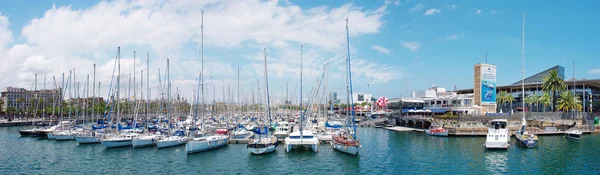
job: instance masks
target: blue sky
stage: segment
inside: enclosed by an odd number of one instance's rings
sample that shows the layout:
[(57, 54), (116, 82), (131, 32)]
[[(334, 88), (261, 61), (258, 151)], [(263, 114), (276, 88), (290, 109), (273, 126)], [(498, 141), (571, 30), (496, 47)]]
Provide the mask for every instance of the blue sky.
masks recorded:
[[(498, 66), (498, 85), (512, 84), (520, 79), (522, 13), (526, 11), (525, 37), (526, 77), (556, 65), (564, 65), (567, 79), (573, 77), (572, 63), (575, 62), (577, 78), (600, 79), (600, 52), (595, 45), (600, 39), (597, 29), (600, 15), (593, 7), (600, 3), (593, 1), (491, 1), (332, 1), (293, 1), (189, 1), (112, 1), (108, 2), (90, 1), (0, 1), (0, 10), (0, 73), (17, 72), (17, 76), (0, 80), (0, 86), (30, 86), (34, 73), (56, 75), (77, 67), (78, 81), (85, 82), (83, 74), (91, 74), (91, 64), (96, 63), (102, 73), (99, 79), (105, 87), (108, 82), (117, 45), (122, 47), (122, 58), (130, 59), (134, 50), (140, 55), (150, 52), (150, 70), (152, 86), (158, 83), (157, 69), (164, 71), (166, 57), (172, 60), (171, 78), (182, 91), (191, 93), (199, 67), (198, 50), (200, 9), (205, 9), (205, 80), (212, 79), (207, 86), (215, 85), (216, 99), (222, 98), (223, 82), (231, 84), (233, 90), (237, 80), (235, 73), (239, 65), (244, 92), (248, 93), (263, 76), (262, 48), (268, 48), (270, 86), (276, 96), (282, 97), (286, 81), (291, 95), (297, 80), (300, 44), (305, 46), (306, 90), (314, 85), (324, 63), (329, 62), (330, 88), (340, 94), (344, 92), (343, 63), (345, 46), (344, 29), (344, 18), (349, 17), (351, 54), (353, 60), (354, 92), (369, 92), (377, 96), (399, 97), (407, 94), (403, 88), (406, 76), (409, 90), (422, 90), (434, 84), (451, 89), (456, 85), (458, 89), (472, 88), (473, 65), (484, 61), (485, 54), (488, 53), (488, 63)], [(145, 66), (138, 57), (136, 69), (145, 71)], [(134, 64), (123, 63), (129, 70)]]

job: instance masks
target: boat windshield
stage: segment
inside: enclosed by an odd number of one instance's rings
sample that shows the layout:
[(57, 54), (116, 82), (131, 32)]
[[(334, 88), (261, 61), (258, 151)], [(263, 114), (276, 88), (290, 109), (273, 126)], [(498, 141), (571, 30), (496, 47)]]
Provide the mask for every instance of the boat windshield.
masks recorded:
[(497, 129), (506, 129), (506, 122), (494, 121), (495, 122), (491, 122), (490, 127), (490, 128)]

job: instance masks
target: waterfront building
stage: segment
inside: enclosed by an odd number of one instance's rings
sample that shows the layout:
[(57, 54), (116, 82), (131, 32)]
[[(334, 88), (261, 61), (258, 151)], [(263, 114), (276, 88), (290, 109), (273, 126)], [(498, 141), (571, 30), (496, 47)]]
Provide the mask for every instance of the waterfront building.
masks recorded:
[[(34, 91), (23, 88), (12, 87), (8, 87), (0, 91), (1, 97), (4, 103), (2, 105), (2, 112), (7, 113), (8, 110), (13, 109), (17, 112), (26, 109), (34, 109), (35, 106), (41, 111), (44, 107), (42, 102), (45, 101), (45, 107), (51, 107), (54, 100), (59, 99), (60, 89), (56, 89), (36, 90)], [(39, 101), (40, 103), (36, 100), (42, 100), (44, 101)]]
[[(564, 76), (564, 67), (558, 65), (553, 67), (532, 75), (524, 79), (525, 83), (525, 96), (536, 94), (540, 95), (544, 93), (542, 89), (543, 79), (552, 70), (557, 70), (559, 76), (564, 80), (568, 90), (575, 91), (582, 103), (583, 111), (598, 111), (600, 108), (600, 86), (600, 79), (589, 80), (583, 78), (578, 80), (573, 78), (566, 80)], [(516, 112), (525, 110), (535, 112), (552, 111), (551, 105), (546, 106), (542, 105), (531, 105), (525, 104), (526, 108), (522, 110), (522, 86), (520, 80), (510, 85), (506, 85), (496, 86), (496, 92), (505, 91), (510, 94), (515, 98), (515, 101), (509, 104), (498, 104), (497, 112), (507, 112), (512, 111)], [(459, 95), (467, 95), (475, 93), (474, 89), (462, 89), (455, 92)], [(559, 94), (557, 94), (558, 99)]]

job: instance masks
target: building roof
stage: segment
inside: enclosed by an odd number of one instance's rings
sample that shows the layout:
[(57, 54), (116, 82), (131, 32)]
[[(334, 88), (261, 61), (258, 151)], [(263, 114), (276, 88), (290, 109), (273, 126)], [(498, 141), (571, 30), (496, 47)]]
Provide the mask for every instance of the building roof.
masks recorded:
[[(544, 80), (542, 79), (547, 76), (552, 70), (556, 70), (558, 72), (558, 76), (564, 80), (565, 79), (564, 74), (564, 67), (563, 67), (559, 65), (553, 67), (538, 73), (524, 79), (524, 81), (526, 84), (533, 83), (540, 83)], [(518, 81), (512, 84), (513, 85), (521, 85), (521, 80)]]
[[(565, 81), (565, 82), (569, 87), (573, 87), (574, 82), (576, 84), (577, 88), (581, 88), (585, 85), (586, 88), (597, 89), (595, 90), (600, 90), (600, 79), (595, 79), (591, 80), (583, 79), (584, 80), (579, 80), (573, 81), (575, 80)], [(522, 84), (513, 84), (511, 85), (497, 86), (497, 91), (506, 91), (511, 92), (511, 90), (515, 90), (519, 92), (522, 87)], [(541, 90), (542, 88), (542, 82), (537, 82), (539, 83), (531, 83), (525, 84), (525, 89), (533, 90), (537, 89)], [(469, 94), (474, 93), (472, 89), (462, 89), (455, 91), (459, 94)]]

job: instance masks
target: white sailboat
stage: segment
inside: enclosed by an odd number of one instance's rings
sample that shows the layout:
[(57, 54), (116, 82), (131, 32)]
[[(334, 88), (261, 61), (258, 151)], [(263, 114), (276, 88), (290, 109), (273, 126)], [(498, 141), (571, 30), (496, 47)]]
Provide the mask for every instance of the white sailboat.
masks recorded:
[[(139, 134), (132, 132), (126, 132), (122, 134), (119, 132), (119, 128), (117, 126), (117, 131), (115, 134), (107, 135), (105, 138), (101, 139), (101, 143), (104, 147), (109, 148), (120, 147), (124, 147), (131, 146), (132, 144), (132, 140), (140, 136)], [(117, 102), (117, 119), (116, 123), (119, 124), (121, 120), (120, 117), (120, 105), (119, 101), (121, 100), (120, 97), (120, 63), (120, 47), (118, 47), (117, 58), (118, 65), (117, 84), (117, 88), (115, 89)]]
[(265, 91), (267, 103), (266, 108), (267, 108), (266, 113), (269, 121), (269, 125), (260, 128), (258, 132), (258, 138), (253, 140), (248, 143), (247, 148), (251, 154), (267, 154), (275, 151), (278, 144), (276, 136), (269, 136), (269, 128), (271, 125), (272, 118), (271, 120), (270, 100), (269, 89), (267, 70), (266, 47), (264, 50), (265, 72)]
[(347, 126), (340, 130), (339, 134), (334, 135), (332, 139), (332, 146), (334, 150), (353, 155), (357, 155), (361, 149), (361, 145), (356, 135), (356, 127), (355, 123), (354, 116), (355, 111), (353, 98), (351, 98), (352, 94), (352, 79), (351, 72), (352, 74), (351, 68), (349, 44), (348, 19), (346, 19), (347, 48), (347, 56), (346, 60), (347, 66), (346, 71), (347, 79), (346, 84), (347, 82), (347, 102), (349, 102), (351, 106), (351, 116), (347, 118)]
[[(293, 149), (299, 147), (308, 147), (314, 151), (314, 152), (318, 152), (318, 140), (309, 129), (305, 129), (307, 121), (306, 122), (304, 118), (304, 112), (301, 108), (300, 115), (299, 126), (300, 124), (299, 130), (292, 132), (284, 141), (284, 146), (287, 152), (289, 152)], [(301, 45), (301, 55), (300, 78), (300, 106), (303, 107), (302, 102), (302, 52), (303, 48)]]
[[(538, 139), (535, 133), (529, 131), (525, 131), (526, 127), (525, 110), (522, 113), (522, 124), (521, 129), (516, 132), (515, 137), (520, 145), (522, 145), (528, 148), (532, 148), (537, 146), (538, 142)], [(525, 95), (525, 90), (524, 85), (525, 81), (524, 76), (524, 36), (525, 14), (523, 14), (523, 18), (522, 43), (522, 82), (521, 80), (522, 88), (522, 109), (525, 109), (525, 101), (524, 103)]]
[[(174, 119), (170, 111), (171, 111), (171, 88), (169, 64), (169, 59), (167, 59), (167, 84), (168, 88), (167, 93), (167, 118), (169, 118), (169, 124), (168, 122), (169, 132), (167, 137), (164, 137), (157, 141), (156, 144), (157, 148), (164, 148), (182, 145), (186, 143), (187, 142), (187, 138), (185, 136), (185, 132), (182, 130), (178, 130), (173, 133), (171, 130)], [(175, 126), (176, 128), (176, 123)]]
[[(222, 147), (227, 145), (229, 137), (225, 135), (218, 135), (208, 136), (204, 135), (205, 125), (203, 118), (205, 117), (202, 114), (201, 130), (198, 134), (199, 137), (194, 138), (189, 140), (186, 144), (186, 151), (189, 155), (189, 153), (195, 153), (199, 152), (206, 151)], [(204, 97), (203, 66), (203, 12), (202, 10), (201, 29), (201, 63), (202, 67), (201, 70), (201, 74), (198, 85), (198, 90), (201, 90), (202, 98), (203, 101), (202, 106), (202, 111), (204, 111)], [(197, 112), (197, 116), (198, 114), (200, 112)]]

